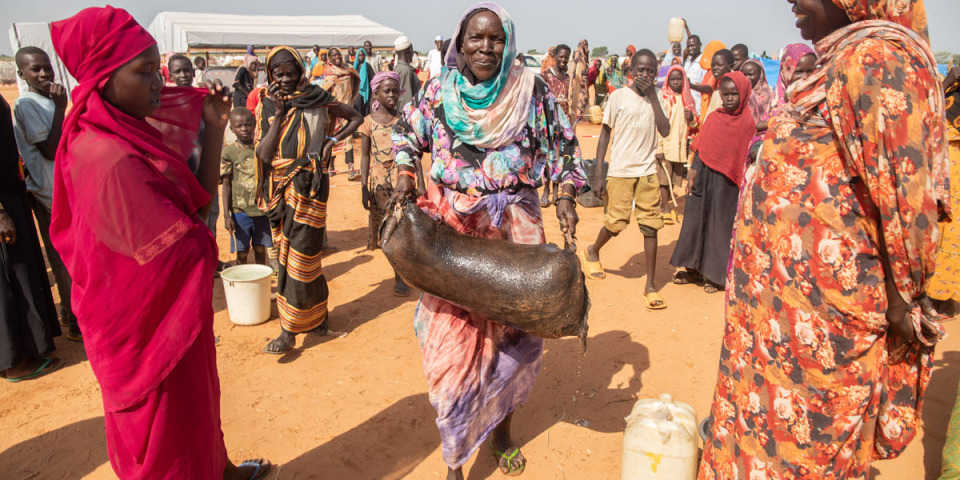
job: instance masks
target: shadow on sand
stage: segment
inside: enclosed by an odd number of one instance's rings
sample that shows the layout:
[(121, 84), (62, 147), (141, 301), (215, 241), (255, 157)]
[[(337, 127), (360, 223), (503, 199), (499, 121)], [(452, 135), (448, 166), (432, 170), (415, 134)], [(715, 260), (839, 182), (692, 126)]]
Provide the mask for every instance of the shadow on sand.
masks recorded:
[[(518, 409), (514, 419), (513, 436), (521, 445), (561, 422), (572, 423), (578, 420), (587, 428), (599, 432), (610, 433), (622, 431), (625, 426), (624, 417), (628, 415), (642, 386), (640, 375), (650, 367), (648, 348), (631, 340), (629, 332), (615, 331), (601, 334), (588, 340), (589, 350), (582, 358), (578, 338), (547, 341), (542, 369), (532, 394), (525, 406)], [(434, 424), (435, 414), (426, 394), (417, 394), (401, 399), (361, 424), (280, 467), (279, 479), (349, 478), (359, 480), (400, 479), (408, 475), (440, 446), (439, 434)], [(480, 446), (478, 459), (467, 474), (468, 479), (491, 478), (497, 471), (497, 465), (485, 446)], [(633, 371), (619, 384), (611, 386), (614, 376), (629, 367)], [(445, 474), (447, 466), (440, 464), (435, 469)]]
[(935, 480), (939, 478), (941, 471), (942, 453), (952, 410), (957, 399), (958, 387), (960, 380), (960, 352), (945, 352), (942, 360), (935, 362), (936, 369), (932, 375), (925, 397), (922, 415), (924, 428), (922, 441), (924, 449), (924, 466), (927, 480)]
[(108, 461), (104, 429), (104, 417), (100, 416), (71, 424), (45, 433), (17, 444), (0, 453), (0, 463), (3, 467), (3, 478), (12, 479), (37, 479), (80, 480)]

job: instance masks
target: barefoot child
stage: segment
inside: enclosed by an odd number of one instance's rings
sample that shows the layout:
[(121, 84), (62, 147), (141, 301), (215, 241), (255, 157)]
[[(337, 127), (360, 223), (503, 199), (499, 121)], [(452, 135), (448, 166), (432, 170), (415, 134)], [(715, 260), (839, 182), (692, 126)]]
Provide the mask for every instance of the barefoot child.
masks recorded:
[(223, 192), (224, 227), (231, 235), (231, 250), (236, 252), (237, 265), (250, 263), (249, 252), (252, 243), (255, 262), (266, 266), (266, 249), (273, 246), (269, 220), (258, 208), (256, 202), (256, 191), (257, 187), (254, 142), (254, 130), (255, 120), (253, 114), (244, 107), (235, 107), (230, 114), (230, 128), (237, 138), (233, 144), (223, 148), (221, 159), (221, 177)]
[[(630, 87), (619, 89), (610, 95), (604, 117), (602, 130), (597, 151), (598, 163), (606, 157), (607, 145), (611, 145), (610, 166), (604, 186), (601, 169), (598, 168), (593, 185), (598, 186), (599, 195), (605, 198), (604, 224), (595, 242), (580, 253), (588, 278), (601, 279), (605, 277), (599, 256), (600, 250), (611, 239), (627, 228), (632, 211), (644, 238), (644, 245), (647, 273), (645, 292), (646, 304), (649, 309), (663, 309), (667, 305), (656, 290), (655, 279), (658, 232), (664, 225), (656, 161), (657, 135), (668, 138), (671, 127), (655, 84), (658, 68), (656, 57), (652, 51), (645, 49), (637, 52), (631, 59), (631, 70), (634, 80)], [(611, 142), (611, 130), (615, 132)]]
[(698, 121), (695, 114), (696, 106), (683, 67), (674, 64), (668, 71), (666, 86), (662, 90), (662, 101), (666, 115), (670, 122), (670, 131), (668, 136), (657, 135), (657, 162), (662, 211), (665, 216), (665, 224), (672, 225), (677, 223), (678, 219), (675, 205), (670, 203), (672, 196), (672, 188), (680, 186), (683, 178), (683, 167), (688, 157), (688, 136), (689, 130), (698, 126)]
[[(379, 245), (379, 228), (386, 212), (387, 206), (400, 172), (394, 160), (391, 132), (398, 119), (397, 109), (400, 93), (400, 76), (393, 72), (382, 72), (375, 75), (370, 86), (373, 97), (371, 112), (358, 129), (362, 141), (360, 170), (361, 178), (363, 207), (369, 212), (368, 250), (375, 250)], [(394, 295), (401, 297), (409, 296), (409, 288), (399, 276), (395, 274)], [(408, 176), (412, 173), (402, 173)]]

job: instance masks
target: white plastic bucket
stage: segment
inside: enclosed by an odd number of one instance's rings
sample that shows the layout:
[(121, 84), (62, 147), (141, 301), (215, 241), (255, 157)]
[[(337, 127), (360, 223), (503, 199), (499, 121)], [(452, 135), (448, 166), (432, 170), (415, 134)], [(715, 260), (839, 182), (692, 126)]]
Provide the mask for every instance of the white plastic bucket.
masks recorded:
[(258, 325), (268, 320), (270, 316), (271, 290), (271, 278), (273, 271), (269, 266), (254, 264), (247, 264), (231, 267), (221, 272), (221, 278), (223, 283), (230, 320), (234, 323), (240, 325)]

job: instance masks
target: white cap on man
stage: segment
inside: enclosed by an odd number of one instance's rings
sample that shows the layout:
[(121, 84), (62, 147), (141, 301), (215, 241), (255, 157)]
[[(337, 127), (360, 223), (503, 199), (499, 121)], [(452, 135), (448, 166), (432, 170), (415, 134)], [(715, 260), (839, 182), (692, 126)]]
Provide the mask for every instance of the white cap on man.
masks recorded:
[(439, 35), (435, 37), (435, 41), (441, 41), (441, 42), (443, 41), (443, 37)]
[(402, 51), (412, 47), (412, 43), (407, 36), (400, 36), (395, 40), (394, 45), (394, 49), (397, 51)]

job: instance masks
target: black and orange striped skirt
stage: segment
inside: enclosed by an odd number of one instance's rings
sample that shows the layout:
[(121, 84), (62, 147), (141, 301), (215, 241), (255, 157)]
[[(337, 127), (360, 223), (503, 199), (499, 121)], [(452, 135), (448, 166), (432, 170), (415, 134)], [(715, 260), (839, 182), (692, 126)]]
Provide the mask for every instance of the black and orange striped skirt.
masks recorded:
[(269, 203), (259, 206), (270, 216), (274, 245), (278, 248), (280, 269), (278, 273), (277, 302), (282, 329), (291, 333), (304, 333), (320, 327), (328, 316), (328, 287), (322, 271), (321, 258), (325, 230), (327, 201), (329, 194), (329, 178), (326, 173), (327, 165), (314, 159), (287, 160), (283, 159), (273, 162), (268, 195), (260, 201), (269, 199)]

